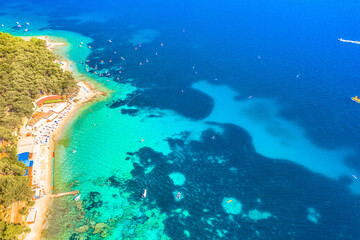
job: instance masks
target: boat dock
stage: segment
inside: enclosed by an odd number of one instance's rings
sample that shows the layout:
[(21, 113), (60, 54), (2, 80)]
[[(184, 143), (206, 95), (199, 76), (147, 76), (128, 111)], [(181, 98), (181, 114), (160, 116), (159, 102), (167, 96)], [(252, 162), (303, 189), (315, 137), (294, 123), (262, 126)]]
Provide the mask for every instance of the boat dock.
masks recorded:
[(67, 192), (55, 194), (51, 194), (50, 197), (52, 198), (56, 198), (69, 195), (75, 195), (79, 193), (79, 191), (77, 190), (75, 191)]
[(338, 38), (339, 41), (344, 42), (352, 43), (356, 44), (360, 44), (360, 41), (347, 40), (340, 38)]

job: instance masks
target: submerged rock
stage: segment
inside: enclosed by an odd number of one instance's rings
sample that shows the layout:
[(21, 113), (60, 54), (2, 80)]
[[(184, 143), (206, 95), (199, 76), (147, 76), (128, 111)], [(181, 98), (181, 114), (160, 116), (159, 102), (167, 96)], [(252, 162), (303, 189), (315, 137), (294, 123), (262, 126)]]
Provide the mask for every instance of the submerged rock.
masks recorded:
[(88, 232), (87, 231), (89, 230), (89, 226), (87, 225), (85, 225), (80, 227), (74, 230), (77, 232), (82, 233)]
[(107, 225), (104, 223), (98, 223), (95, 225), (95, 229), (93, 233), (94, 234), (96, 234), (101, 232), (107, 228)]
[(108, 237), (110, 235), (110, 231), (106, 229), (101, 233), (101, 237), (104, 238)]
[(174, 185), (178, 185), (179, 186), (183, 185), (186, 180), (186, 178), (182, 173), (176, 172), (172, 172), (174, 173), (169, 174), (170, 179), (172, 179), (172, 180), (174, 184)]
[(111, 218), (113, 219), (108, 219), (107, 224), (109, 227), (115, 227), (116, 225), (117, 218)]
[(78, 210), (78, 211), (82, 210), (82, 201), (81, 200), (76, 202), (75, 201), (76, 210)]
[(272, 216), (272, 214), (268, 212), (261, 212), (256, 209), (254, 209), (249, 211), (248, 216), (249, 218), (255, 221), (266, 219)]
[(90, 220), (89, 223), (90, 227), (95, 229), (96, 223), (94, 220)]
[(320, 214), (313, 208), (308, 208), (308, 220), (316, 224), (317, 224), (320, 217)]
[(98, 192), (90, 192), (89, 195), (89, 200), (86, 207), (88, 210), (92, 210), (92, 209), (101, 207), (103, 203), (101, 200), (101, 194)]
[(233, 198), (227, 198), (225, 197), (222, 202), (222, 205), (226, 213), (231, 214), (240, 214), (242, 209), (242, 205), (237, 199)]

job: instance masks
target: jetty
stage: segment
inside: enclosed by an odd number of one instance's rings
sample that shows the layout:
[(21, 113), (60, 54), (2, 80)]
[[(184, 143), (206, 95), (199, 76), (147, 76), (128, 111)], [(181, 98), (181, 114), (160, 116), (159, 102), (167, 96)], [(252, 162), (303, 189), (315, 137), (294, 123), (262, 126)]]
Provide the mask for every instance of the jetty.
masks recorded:
[(360, 44), (360, 41), (346, 40), (342, 38), (338, 38), (339, 41), (344, 42), (352, 43), (356, 44)]
[(67, 192), (55, 194), (51, 194), (50, 197), (52, 198), (56, 198), (69, 195), (75, 195), (79, 193), (79, 191), (77, 190), (75, 191)]

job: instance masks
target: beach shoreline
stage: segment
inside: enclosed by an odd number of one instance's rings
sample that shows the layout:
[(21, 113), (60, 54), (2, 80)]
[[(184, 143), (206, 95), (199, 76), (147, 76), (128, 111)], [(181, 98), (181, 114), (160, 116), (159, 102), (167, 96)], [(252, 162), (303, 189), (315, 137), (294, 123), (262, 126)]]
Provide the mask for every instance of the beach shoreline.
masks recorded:
[[(64, 114), (60, 124), (56, 128), (50, 135), (49, 142), (45, 145), (40, 146), (41, 142), (35, 142), (34, 149), (41, 149), (41, 153), (34, 156), (44, 156), (44, 153), (48, 152), (47, 157), (42, 163), (46, 167), (42, 166), (41, 167), (46, 169), (44, 188), (45, 195), (36, 200), (33, 208), (37, 209), (36, 221), (28, 226), (32, 232), (20, 235), (20, 239), (31, 240), (41, 239), (46, 223), (47, 216), (50, 205), (51, 195), (53, 188), (53, 160), (56, 143), (56, 141), (69, 123), (79, 110), (82, 107), (99, 99), (100, 96), (106, 95), (106, 93), (96, 90), (93, 84), (85, 80), (76, 80), (79, 87), (79, 91), (72, 101), (68, 102), (67, 113)], [(40, 36), (39, 39), (46, 41), (47, 48), (52, 51), (55, 47), (68, 45), (65, 43), (50, 42), (50, 36)], [(68, 63), (61, 66), (65, 71), (71, 71), (69, 67), (69, 62), (66, 58), (65, 62)], [(20, 132), (23, 132), (22, 137), (26, 136), (25, 125)], [(25, 40), (30, 40), (30, 38), (22, 38)], [(36, 159), (36, 161), (40, 161), (40, 159)]]

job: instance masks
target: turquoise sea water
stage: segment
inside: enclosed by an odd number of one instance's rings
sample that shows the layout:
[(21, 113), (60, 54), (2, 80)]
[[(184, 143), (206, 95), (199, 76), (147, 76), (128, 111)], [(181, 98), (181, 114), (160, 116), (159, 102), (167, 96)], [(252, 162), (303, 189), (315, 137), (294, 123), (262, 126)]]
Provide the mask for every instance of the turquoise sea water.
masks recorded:
[[(82, 201), (75, 202), (71, 196), (53, 201), (45, 237), (49, 239), (359, 239), (359, 202), (360, 184), (357, 179), (359, 172), (359, 128), (360, 106), (349, 99), (359, 92), (359, 45), (339, 42), (337, 38), (360, 40), (358, 29), (360, 4), (355, 1), (340, 2), (328, 1), (197, 1), (168, 2), (160, 1), (111, 1), (75, 3), (68, 1), (44, 4), (40, 1), (9, 3), (1, 3), (0, 24), (5, 24), (0, 30), (21, 36), (51, 35), (56, 39), (66, 40), (70, 45), (55, 51), (61, 56), (69, 58), (77, 77), (89, 79), (106, 87), (111, 92), (107, 99), (86, 106), (80, 110), (57, 141), (55, 165), (55, 192), (79, 189)], [(140, 197), (147, 188), (147, 199)], [(16, 21), (22, 23), (22, 28), (17, 28)]]

